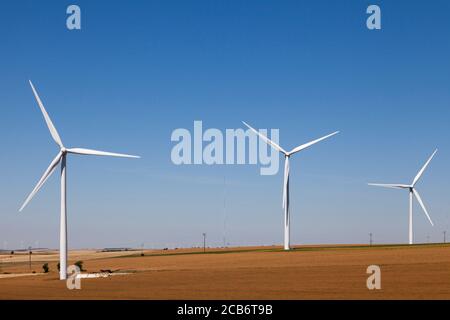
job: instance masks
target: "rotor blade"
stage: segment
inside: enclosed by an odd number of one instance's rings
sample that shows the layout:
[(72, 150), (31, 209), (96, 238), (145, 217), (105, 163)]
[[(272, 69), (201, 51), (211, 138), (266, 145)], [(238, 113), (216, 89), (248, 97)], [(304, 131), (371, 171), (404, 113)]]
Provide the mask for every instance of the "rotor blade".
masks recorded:
[(436, 149), (431, 156), (427, 161), (420, 171), (419, 171), (417, 175), (414, 179), (412, 185), (414, 186), (418, 181), (424, 172), (435, 155), (438, 150)]
[(339, 131), (337, 131), (335, 132), (330, 134), (323, 137), (307, 143), (299, 146), (295, 148), (291, 151), (290, 150), (289, 155), (294, 154), (311, 146), (321, 141), (326, 139), (339, 133)]
[(411, 186), (403, 184), (382, 184), (372, 183), (368, 183), (368, 185), (373, 186), (382, 187), (398, 189), (406, 189), (411, 187)]
[(244, 125), (248, 127), (249, 129), (255, 133), (264, 141), (268, 144), (270, 145), (278, 151), (284, 153), (282, 154), (287, 154), (287, 152), (277, 144), (271, 140), (269, 139), (258, 131), (253, 128), (245, 122), (243, 121), (242, 121)]
[(429, 221), (432, 226), (434, 226), (434, 225), (431, 219), (423, 202), (418, 192), (413, 188), (414, 189), (412, 189), (415, 196), (423, 210)]
[(75, 154), (86, 155), (105, 156), (119, 157), (130, 158), (140, 158), (140, 156), (129, 155), (125, 154), (114, 153), (101, 151), (88, 149), (82, 148), (70, 148), (72, 149), (67, 149), (67, 152)]
[(43, 104), (40, 98), (31, 81), (30, 79), (29, 81), (30, 85), (43, 115), (48, 127), (51, 134), (51, 135), (56, 143), (62, 148), (63, 146), (61, 139), (47, 112), (45, 109)]
[(289, 173), (290, 169), (289, 162), (289, 157), (286, 157), (285, 160), (284, 180), (283, 189), (283, 200), (282, 207), (285, 208), (287, 204), (288, 199), (288, 195), (289, 189), (288, 191), (289, 179)]
[(53, 160), (33, 190), (27, 198), (22, 206), (18, 211), (22, 211), (40, 189), (45, 183), (47, 180), (52, 174), (56, 168), (60, 161), (62, 156), (62, 152), (59, 152), (58, 154)]

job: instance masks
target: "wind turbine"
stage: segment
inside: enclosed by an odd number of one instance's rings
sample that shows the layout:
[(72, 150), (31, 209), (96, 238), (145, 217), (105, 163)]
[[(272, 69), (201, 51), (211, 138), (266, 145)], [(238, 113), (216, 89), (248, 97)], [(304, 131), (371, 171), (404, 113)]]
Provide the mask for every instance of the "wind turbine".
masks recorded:
[(415, 187), (417, 183), (420, 179), (426, 169), (438, 150), (436, 149), (421, 169), (415, 177), (412, 183), (408, 185), (409, 184), (387, 184), (369, 183), (369, 185), (374, 186), (389, 188), (398, 189), (405, 189), (409, 190), (409, 245), (413, 244), (413, 195), (415, 196), (418, 202), (422, 208), (431, 225), (434, 226), (434, 225), (423, 202), (421, 197)]
[(284, 210), (284, 250), (290, 250), (290, 216), (289, 203), (290, 205), (289, 196), (289, 172), (290, 174), (289, 160), (292, 155), (305, 149), (319, 142), (337, 134), (339, 131), (330, 134), (323, 137), (299, 146), (295, 148), (288, 152), (282, 148), (277, 144), (269, 139), (258, 131), (253, 128), (245, 122), (242, 123), (259, 136), (262, 140), (285, 156), (284, 176), (283, 195), (283, 201), (282, 206)]
[(60, 149), (57, 155), (50, 164), (42, 176), (33, 190), (27, 198), (19, 211), (22, 211), (31, 200), (45, 183), (55, 170), (59, 163), (61, 163), (61, 200), (60, 223), (60, 280), (65, 280), (67, 277), (67, 224), (66, 190), (66, 162), (68, 154), (107, 156), (133, 158), (140, 158), (137, 156), (100, 151), (81, 148), (67, 148), (63, 145), (62, 141), (45, 108), (40, 98), (31, 81), (29, 82), (35, 97), (43, 115), (52, 137)]

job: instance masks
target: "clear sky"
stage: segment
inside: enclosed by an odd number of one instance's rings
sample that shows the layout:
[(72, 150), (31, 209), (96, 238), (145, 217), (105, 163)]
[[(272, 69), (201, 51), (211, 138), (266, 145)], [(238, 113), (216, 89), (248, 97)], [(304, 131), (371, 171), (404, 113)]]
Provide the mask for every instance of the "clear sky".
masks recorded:
[[(416, 242), (443, 241), (442, 232), (449, 228), (450, 132), (450, 36), (449, 1), (188, 1), (19, 1), (2, 2), (0, 13), (0, 196), (0, 248), (35, 246), (57, 248), (59, 241), (59, 174), (54, 174), (26, 209), (19, 214), (18, 209), (58, 150), (51, 138), (28, 83), (28, 78), (33, 81), (66, 146), (93, 148), (142, 155), (141, 160), (71, 156), (68, 161), (69, 248), (126, 246), (169, 247), (200, 245), (205, 231), (210, 245), (222, 245), (224, 236), (230, 245), (281, 244), (283, 239), (282, 174), (261, 177), (258, 165), (200, 166), (174, 166), (170, 160), (172, 130), (179, 128), (192, 130), (194, 120), (202, 120), (205, 128), (240, 128), (242, 119), (259, 128), (280, 128), (280, 144), (287, 149), (337, 130), (340, 134), (293, 157), (291, 164), (291, 231), (293, 244), (328, 243), (367, 243), (371, 231), (376, 242), (408, 242), (408, 194), (404, 191), (368, 187), (366, 182), (409, 183), (435, 147), (440, 149), (418, 187), (436, 225), (433, 229), (415, 203), (414, 228)], [(66, 7), (73, 2), (82, 8), (82, 30), (69, 31), (66, 27)], [(366, 7), (371, 4), (379, 4), (382, 11), (382, 30), (371, 31), (366, 28)]]

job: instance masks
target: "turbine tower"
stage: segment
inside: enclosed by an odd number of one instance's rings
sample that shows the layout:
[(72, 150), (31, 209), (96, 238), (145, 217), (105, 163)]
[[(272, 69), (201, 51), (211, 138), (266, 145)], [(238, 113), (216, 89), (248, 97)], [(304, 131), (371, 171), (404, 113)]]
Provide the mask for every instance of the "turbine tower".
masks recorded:
[(130, 155), (107, 152), (81, 148), (67, 148), (63, 145), (62, 141), (45, 108), (40, 98), (31, 81), (29, 82), (35, 97), (43, 115), (52, 137), (61, 150), (58, 153), (42, 176), (33, 190), (27, 198), (19, 211), (22, 211), (45, 183), (55, 170), (59, 163), (61, 163), (61, 200), (60, 223), (60, 280), (65, 280), (67, 277), (67, 253), (68, 249), (67, 240), (67, 218), (66, 195), (66, 163), (68, 154), (87, 155), (106, 156), (132, 158), (138, 158), (140, 157)]
[(283, 199), (282, 206), (284, 210), (284, 250), (290, 250), (290, 212), (289, 207), (290, 203), (289, 196), (289, 178), (290, 170), (289, 163), (290, 157), (294, 154), (303, 150), (319, 142), (337, 134), (340, 131), (337, 131), (321, 138), (315, 140), (299, 146), (295, 148), (288, 152), (282, 148), (277, 144), (269, 139), (258, 131), (253, 128), (245, 122), (242, 123), (259, 136), (262, 140), (285, 156), (284, 176), (283, 193)]
[(416, 189), (416, 185), (422, 176), (424, 172), (435, 155), (438, 150), (436, 149), (421, 169), (418, 173), (413, 180), (411, 184), (387, 184), (369, 183), (369, 185), (374, 186), (389, 188), (398, 189), (405, 189), (409, 190), (409, 244), (412, 245), (413, 243), (413, 194), (423, 210), (431, 225), (434, 226), (434, 225), (424, 204), (420, 195)]

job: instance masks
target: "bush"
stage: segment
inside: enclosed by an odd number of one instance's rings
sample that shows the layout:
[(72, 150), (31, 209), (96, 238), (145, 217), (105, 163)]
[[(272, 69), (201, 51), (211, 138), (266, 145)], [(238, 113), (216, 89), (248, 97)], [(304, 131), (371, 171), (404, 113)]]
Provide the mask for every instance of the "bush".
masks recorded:
[[(78, 261), (73, 264), (77, 266), (80, 268), (80, 271), (87, 271), (83, 269), (83, 261)], [(58, 263), (57, 265), (58, 273), (60, 270), (60, 263)]]
[(45, 263), (42, 267), (44, 271), (44, 273), (48, 273), (49, 272), (49, 268), (48, 263)]
[(78, 267), (79, 267), (80, 271), (87, 271), (83, 269), (83, 261), (76, 261), (74, 265)]

